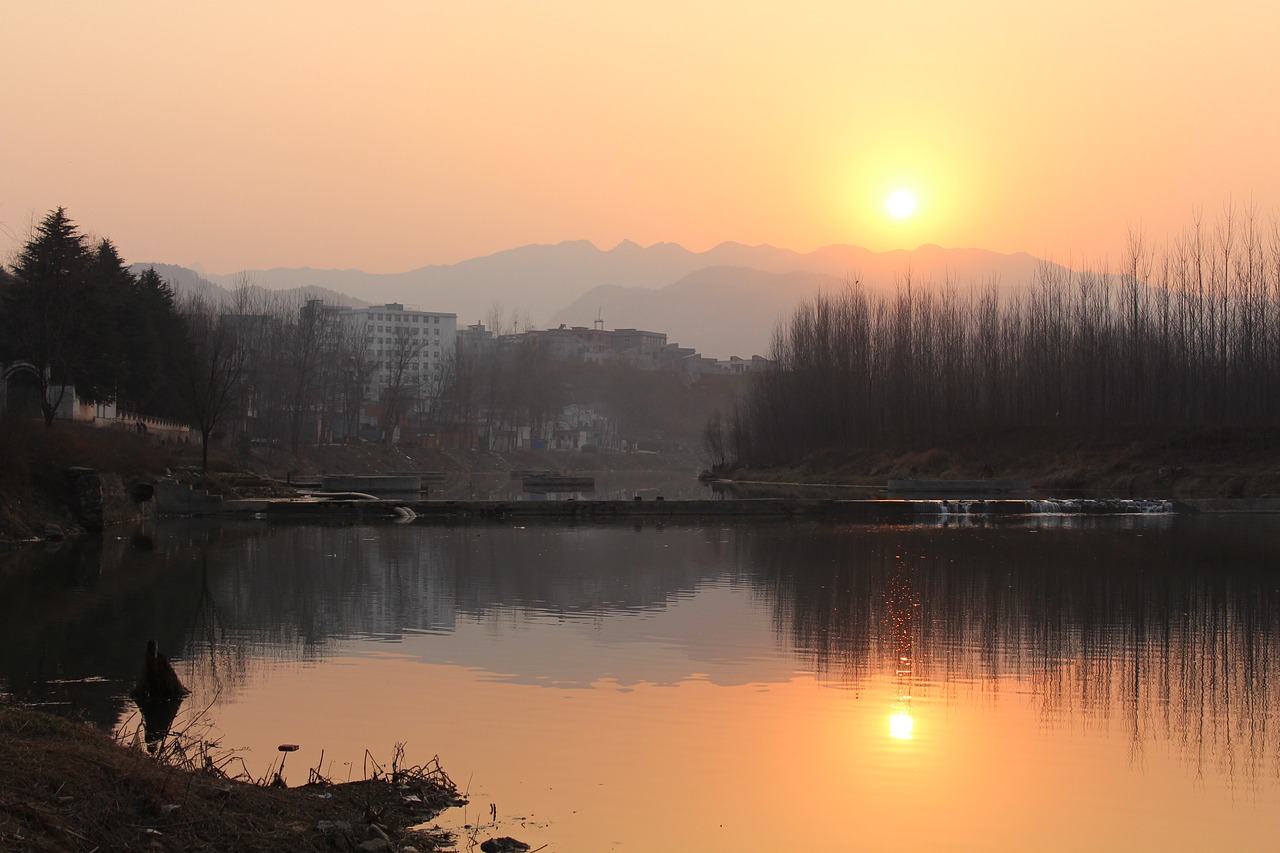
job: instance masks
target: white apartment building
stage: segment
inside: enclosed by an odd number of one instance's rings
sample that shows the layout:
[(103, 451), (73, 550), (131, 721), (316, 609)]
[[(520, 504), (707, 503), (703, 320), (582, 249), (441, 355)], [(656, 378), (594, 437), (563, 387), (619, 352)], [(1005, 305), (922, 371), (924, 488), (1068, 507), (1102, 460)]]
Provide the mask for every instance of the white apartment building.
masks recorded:
[(457, 329), (457, 314), (415, 310), (397, 302), (347, 311), (342, 315), (347, 322), (362, 323), (369, 336), (370, 350), (377, 365), (365, 390), (366, 399), (377, 399), (380, 390), (388, 384), (391, 363), (402, 354), (411, 358), (407, 370), (409, 380), (419, 386), (428, 385), (438, 375), (444, 360), (455, 352)]

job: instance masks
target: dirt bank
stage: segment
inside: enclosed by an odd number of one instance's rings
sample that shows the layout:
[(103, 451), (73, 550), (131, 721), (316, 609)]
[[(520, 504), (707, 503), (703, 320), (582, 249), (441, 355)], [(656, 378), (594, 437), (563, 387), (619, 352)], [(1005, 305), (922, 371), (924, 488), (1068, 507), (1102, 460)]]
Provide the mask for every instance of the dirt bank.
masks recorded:
[[(696, 473), (701, 464), (696, 455), (688, 452), (638, 453), (551, 451), (482, 452), (394, 447), (364, 443), (305, 446), (296, 455), (282, 448), (254, 448), (244, 455), (220, 448), (211, 451), (209, 475), (199, 470), (200, 455), (198, 446), (159, 445), (150, 437), (127, 430), (101, 429), (61, 421), (46, 429), (39, 421), (0, 419), (0, 542), (75, 536), (107, 525), (132, 522), (153, 511), (144, 488), (162, 477), (173, 477), (203, 489), (233, 497), (264, 497), (290, 494), (286, 480), (313, 480), (325, 474), (381, 474), (398, 472), (505, 473), (514, 470), (544, 470), (555, 473), (636, 471)], [(74, 468), (93, 469), (102, 483), (102, 507), (85, 506), (83, 483), (67, 473)]]
[(952, 445), (921, 450), (899, 445), (812, 454), (797, 464), (763, 469), (733, 467), (721, 472), (726, 479), (758, 482), (857, 485), (865, 492), (884, 488), (889, 479), (1002, 479), (1026, 481), (1041, 492), (1112, 497), (1206, 498), (1251, 498), (1280, 496), (1280, 443), (1265, 435), (1213, 429), (1159, 440), (1137, 438), (1124, 441), (1017, 433), (956, 438)]
[(152, 757), (140, 749), (122, 746), (94, 728), (0, 703), (0, 850), (24, 851), (150, 850), (155, 851), (370, 851), (437, 850), (449, 841), (442, 833), (414, 832), (408, 828), (442, 809), (461, 802), (450, 780), (438, 769), (408, 768), (393, 776), (389, 768), (368, 781), (343, 784), (318, 784), (289, 789), (261, 786), (231, 779), (215, 771), (187, 771)]

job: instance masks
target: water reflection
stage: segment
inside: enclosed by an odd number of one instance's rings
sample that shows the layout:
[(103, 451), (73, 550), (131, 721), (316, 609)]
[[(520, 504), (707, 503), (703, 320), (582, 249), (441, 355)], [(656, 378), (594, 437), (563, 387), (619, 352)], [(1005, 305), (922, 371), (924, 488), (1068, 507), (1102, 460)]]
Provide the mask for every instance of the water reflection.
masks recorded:
[(742, 543), (777, 609), (777, 625), (818, 672), (835, 683), (856, 688), (887, 672), (895, 672), (899, 691), (894, 707), (894, 733), (908, 732), (911, 697), (980, 690), (997, 700), (1004, 685), (1027, 685), (1039, 703), (1042, 725), (1049, 728), (1098, 723), (1124, 726), (1136, 760), (1152, 738), (1176, 744), (1199, 772), (1256, 773), (1276, 766), (1275, 715), (1280, 706), (1277, 648), (1280, 620), (1275, 572), (1277, 535), (1270, 521), (1180, 521), (1176, 524), (1060, 529), (1037, 527), (824, 529), (804, 536), (788, 530)]
[[(1043, 729), (1120, 725), (1136, 761), (1153, 740), (1173, 744), (1200, 773), (1255, 776), (1279, 766), (1274, 730), (1278, 696), (1276, 532), (1266, 521), (1182, 518), (1051, 521), (906, 527), (797, 524), (682, 526), (607, 525), (314, 527), (186, 522), (161, 526), (146, 536), (0, 555), (0, 683), (21, 699), (67, 704), (107, 728), (117, 721), (137, 668), (137, 650), (153, 637), (181, 658), (202, 698), (235, 699), (270, 660), (318, 661), (336, 655), (353, 638), (400, 645), (418, 634), (442, 640), (413, 647), (425, 662), (474, 667), (514, 681), (573, 689), (598, 685), (676, 684), (694, 678), (721, 685), (784, 682), (809, 669), (828, 685), (857, 693), (892, 678), (893, 689), (867, 698), (882, 703), (882, 736), (905, 745), (928, 739), (913, 710), (920, 702), (973, 694), (998, 703), (1004, 691), (1031, 691)], [(448, 644), (464, 622), (511, 634), (509, 642)], [(677, 601), (697, 615), (653, 635), (647, 617), (672, 610)], [(761, 635), (744, 616), (747, 605), (765, 609), (775, 632)], [(526, 643), (531, 623), (562, 626)]]
[(914, 718), (911, 712), (911, 705), (914, 677), (913, 662), (914, 616), (918, 606), (908, 565), (899, 560), (885, 592), (885, 613), (888, 624), (884, 627), (893, 639), (894, 649), (897, 655), (895, 675), (896, 697), (889, 720), (889, 735), (898, 740), (911, 740), (914, 736)]

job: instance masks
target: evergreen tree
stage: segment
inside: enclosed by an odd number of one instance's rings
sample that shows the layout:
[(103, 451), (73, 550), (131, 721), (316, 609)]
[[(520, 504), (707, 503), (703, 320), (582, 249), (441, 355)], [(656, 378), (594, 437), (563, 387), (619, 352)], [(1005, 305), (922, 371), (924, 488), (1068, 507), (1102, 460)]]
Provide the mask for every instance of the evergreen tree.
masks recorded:
[(130, 301), (137, 280), (129, 269), (110, 240), (103, 238), (89, 261), (81, 308), (91, 322), (86, 322), (77, 340), (78, 352), (75, 360), (74, 388), (80, 399), (93, 402), (115, 401), (129, 374), (128, 349), (130, 340), (147, 337), (150, 330), (144, 327), (143, 319), (132, 315)]
[(176, 308), (173, 291), (167, 282), (152, 268), (148, 268), (134, 279), (125, 301), (124, 317), (123, 352), (126, 367), (120, 391), (120, 400), (135, 412), (174, 417), (179, 407), (176, 401), (172, 365), (184, 340), (185, 328)]
[(3, 290), (5, 335), (12, 358), (30, 363), (38, 375), (42, 412), (47, 426), (51, 426), (56, 412), (66, 394), (67, 383), (73, 381), (85, 352), (81, 339), (94, 319), (88, 311), (86, 288), (91, 255), (82, 236), (63, 208), (56, 208), (37, 225), (37, 233), (24, 247), (13, 267), (11, 278)]
[(9, 328), (9, 300), (10, 289), (16, 284), (16, 280), (4, 267), (0, 265), (0, 364), (8, 362), (17, 358), (16, 345)]

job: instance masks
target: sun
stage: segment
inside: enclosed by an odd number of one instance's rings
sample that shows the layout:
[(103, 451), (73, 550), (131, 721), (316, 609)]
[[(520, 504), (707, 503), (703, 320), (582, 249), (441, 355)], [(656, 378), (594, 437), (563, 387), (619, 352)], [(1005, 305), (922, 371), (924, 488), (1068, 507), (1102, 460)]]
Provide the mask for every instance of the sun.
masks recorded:
[(909, 218), (917, 209), (917, 199), (914, 193), (905, 189), (898, 189), (891, 193), (885, 201), (885, 208), (891, 217), (901, 220)]

